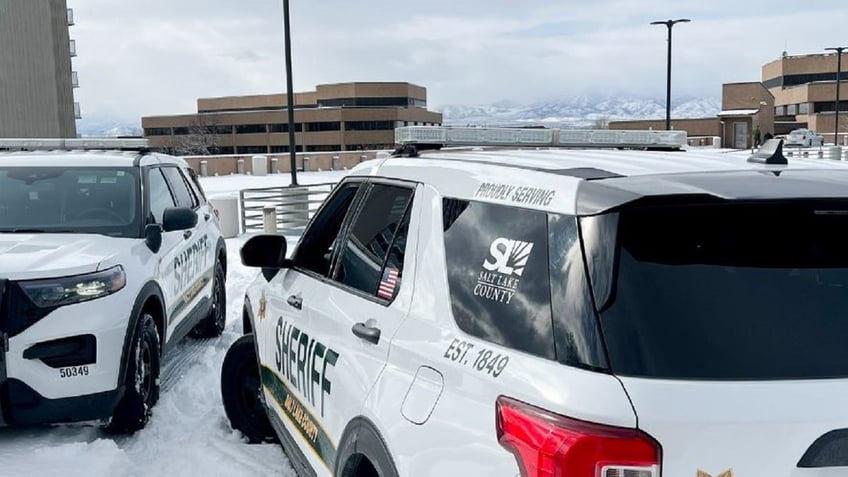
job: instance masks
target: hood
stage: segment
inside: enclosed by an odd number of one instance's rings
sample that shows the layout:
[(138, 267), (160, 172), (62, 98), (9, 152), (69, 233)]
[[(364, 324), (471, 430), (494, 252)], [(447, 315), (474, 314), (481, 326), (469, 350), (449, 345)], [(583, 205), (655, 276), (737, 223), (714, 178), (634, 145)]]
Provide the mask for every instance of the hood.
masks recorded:
[(122, 251), (127, 250), (132, 239), (118, 238), (89, 234), (14, 234), (0, 233), (0, 278), (16, 280), (45, 278), (67, 276), (98, 271), (107, 262), (111, 262)]

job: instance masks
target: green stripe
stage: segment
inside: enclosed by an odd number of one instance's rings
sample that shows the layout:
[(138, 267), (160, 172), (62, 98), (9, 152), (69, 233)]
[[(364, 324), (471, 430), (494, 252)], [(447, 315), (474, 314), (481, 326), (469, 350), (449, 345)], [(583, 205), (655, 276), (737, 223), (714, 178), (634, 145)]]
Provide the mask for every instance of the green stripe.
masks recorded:
[(263, 365), (261, 369), (261, 379), (263, 384), (270, 392), (280, 407), (300, 433), (303, 438), (310, 446), (329, 469), (334, 465), (337, 451), (331, 440), (320, 424), (320, 420), (310, 413), (307, 408), (278, 376), (274, 371)]
[(196, 285), (201, 290), (206, 286), (207, 286), (212, 279), (213, 272), (207, 272), (192, 284), (184, 294), (180, 296), (178, 300), (173, 304), (169, 313), (169, 317), (175, 317), (180, 313), (196, 298), (200, 291), (190, 296), (189, 293)]

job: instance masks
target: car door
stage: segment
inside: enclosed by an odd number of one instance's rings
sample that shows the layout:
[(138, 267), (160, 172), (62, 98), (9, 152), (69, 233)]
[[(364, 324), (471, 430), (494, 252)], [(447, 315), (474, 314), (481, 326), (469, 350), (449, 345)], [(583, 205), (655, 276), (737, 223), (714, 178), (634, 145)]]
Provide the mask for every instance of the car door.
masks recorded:
[[(298, 442), (311, 465), (322, 475), (330, 475), (336, 463), (336, 453), (347, 424), (361, 413), (367, 395), (385, 365), (390, 339), (408, 312), (412, 288), (412, 275), (404, 261), (415, 241), (408, 238), (415, 184), (377, 181), (359, 184), (355, 193), (343, 189), (336, 192), (309, 227), (293, 257), (293, 267), (272, 280), (268, 301), (269, 311), (284, 310), (274, 327), (259, 336), (275, 336), (276, 344), (264, 339), (263, 363), (272, 361), (283, 380), (285, 396), (271, 394), (263, 376), (268, 402), (277, 402), (273, 408), (287, 425), (290, 434), (303, 437)], [(350, 204), (341, 215), (345, 201)], [(329, 213), (334, 215), (334, 220), (328, 220)], [(349, 183), (339, 188), (354, 186)]]
[[(190, 316), (203, 298), (209, 295), (212, 284), (212, 273), (214, 246), (210, 244), (206, 229), (209, 224), (199, 217), (195, 227), (185, 230), (165, 233), (173, 234), (179, 245), (175, 249), (176, 253), (168, 261), (170, 270), (166, 286), (171, 289), (171, 301), (167, 304), (168, 320), (166, 339), (170, 341), (172, 337), (179, 338), (190, 330), (197, 318)], [(200, 204), (179, 167), (167, 166), (161, 168), (178, 207), (188, 208), (198, 212)]]

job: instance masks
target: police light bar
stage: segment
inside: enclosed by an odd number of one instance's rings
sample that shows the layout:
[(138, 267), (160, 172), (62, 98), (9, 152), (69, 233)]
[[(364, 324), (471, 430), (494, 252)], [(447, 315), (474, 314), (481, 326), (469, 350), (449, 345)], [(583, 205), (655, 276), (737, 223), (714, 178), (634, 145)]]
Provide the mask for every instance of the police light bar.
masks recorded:
[(91, 138), (82, 138), (62, 139), (44, 138), (42, 139), (0, 139), (0, 150), (30, 151), (47, 150), (120, 150), (139, 151), (149, 149), (149, 143), (147, 139)]
[(395, 128), (395, 140), (398, 145), (407, 146), (438, 146), (443, 147), (480, 146), (591, 148), (637, 148), (680, 149), (687, 144), (687, 131), (619, 130), (580, 130), (462, 127), (421, 126)]

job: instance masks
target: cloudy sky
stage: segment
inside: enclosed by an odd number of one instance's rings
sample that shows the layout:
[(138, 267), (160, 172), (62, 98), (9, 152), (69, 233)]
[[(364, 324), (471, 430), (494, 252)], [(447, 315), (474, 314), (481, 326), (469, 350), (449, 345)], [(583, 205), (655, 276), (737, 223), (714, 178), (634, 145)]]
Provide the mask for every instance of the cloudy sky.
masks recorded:
[[(790, 54), (808, 54), (848, 42), (844, 29), (848, 14), (848, 2), (829, 0), (803, 2), (783, 0), (430, 0), (426, 2), (403, 0), (291, 0), (295, 91), (309, 90), (319, 83), (354, 81), (409, 81), (428, 87), (429, 105), (490, 103), (505, 100), (528, 102), (589, 94), (628, 94), (664, 98), (667, 29), (649, 25), (650, 21), (691, 17), (692, 23), (674, 26), (673, 95), (719, 98), (721, 82), (759, 80), (761, 64), (777, 59), (785, 47)], [(71, 28), (79, 56), (73, 60), (82, 87), (76, 91), (86, 121), (103, 120), (138, 123), (140, 116), (194, 112), (197, 97), (283, 92), (285, 88), (282, 0), (67, 0), (75, 11), (76, 25)]]

